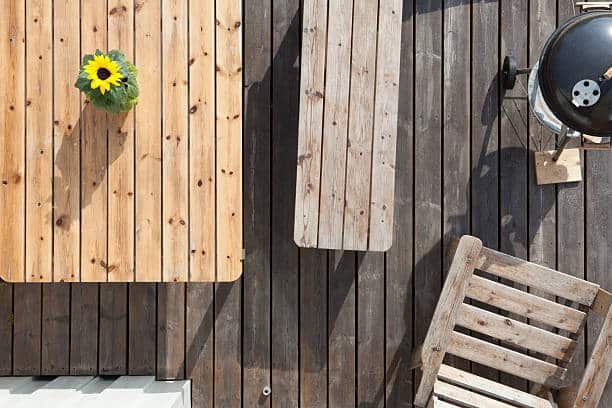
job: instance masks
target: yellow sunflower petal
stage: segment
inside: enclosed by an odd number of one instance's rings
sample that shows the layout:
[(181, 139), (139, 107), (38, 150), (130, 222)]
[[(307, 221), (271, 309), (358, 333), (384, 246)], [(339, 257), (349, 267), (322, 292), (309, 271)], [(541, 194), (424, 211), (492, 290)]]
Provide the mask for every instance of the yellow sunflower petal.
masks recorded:
[(96, 78), (92, 79), (92, 80), (90, 85), (91, 89), (95, 89), (99, 87), (100, 85), (100, 81)]
[(100, 91), (102, 95), (104, 95), (106, 91), (104, 83), (101, 83), (100, 86)]
[(115, 73), (108, 78), (107, 81), (116, 86), (118, 86), (120, 83), (122, 78), (120, 74), (116, 73)]

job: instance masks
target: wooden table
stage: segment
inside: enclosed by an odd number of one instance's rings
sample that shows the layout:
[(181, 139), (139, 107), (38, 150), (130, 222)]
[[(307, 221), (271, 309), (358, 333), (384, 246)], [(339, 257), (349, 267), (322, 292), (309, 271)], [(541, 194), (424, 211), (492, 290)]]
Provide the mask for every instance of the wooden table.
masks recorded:
[(402, 19), (402, 0), (306, 0), (304, 4), (300, 106), (294, 238), (298, 246), (341, 250), (386, 251), (391, 247), (393, 238), (394, 198)]
[[(0, 0), (0, 57), (4, 79), (0, 97), (0, 278), (14, 282), (233, 281), (242, 273), (242, 113), (241, 0), (165, 0), (161, 1), (127, 0), (94, 1)], [(120, 49), (139, 67), (140, 101), (134, 111), (123, 115), (106, 114), (93, 108), (74, 86), (82, 55), (96, 50)]]

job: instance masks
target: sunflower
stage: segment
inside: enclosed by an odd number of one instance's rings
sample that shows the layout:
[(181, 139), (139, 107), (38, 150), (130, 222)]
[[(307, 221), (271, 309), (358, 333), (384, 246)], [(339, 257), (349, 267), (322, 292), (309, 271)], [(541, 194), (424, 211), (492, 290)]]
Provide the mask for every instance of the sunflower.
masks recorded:
[(99, 89), (102, 95), (111, 88), (111, 85), (120, 86), (123, 76), (120, 72), (120, 66), (116, 61), (112, 61), (108, 56), (101, 54), (99, 55), (94, 55), (92, 59), (87, 64), (83, 69), (88, 74), (87, 79), (91, 80), (90, 85), (91, 89)]

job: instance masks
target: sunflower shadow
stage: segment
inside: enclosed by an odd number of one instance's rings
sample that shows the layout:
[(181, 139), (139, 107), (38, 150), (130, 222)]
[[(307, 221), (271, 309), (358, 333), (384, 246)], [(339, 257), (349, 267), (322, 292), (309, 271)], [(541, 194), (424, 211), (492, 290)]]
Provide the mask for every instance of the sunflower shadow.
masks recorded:
[[(124, 149), (128, 134), (125, 130), (125, 125), (128, 118), (128, 113), (108, 114), (96, 108), (86, 101), (77, 122), (73, 125), (65, 125), (65, 133), (55, 156), (54, 193), (55, 198), (54, 205), (55, 210), (54, 221), (56, 227), (68, 230), (73, 222), (79, 221), (80, 211), (90, 206), (93, 201), (101, 200), (106, 202), (107, 175), (109, 167), (120, 157)], [(129, 191), (125, 194), (134, 194)], [(79, 204), (75, 205), (78, 200)]]

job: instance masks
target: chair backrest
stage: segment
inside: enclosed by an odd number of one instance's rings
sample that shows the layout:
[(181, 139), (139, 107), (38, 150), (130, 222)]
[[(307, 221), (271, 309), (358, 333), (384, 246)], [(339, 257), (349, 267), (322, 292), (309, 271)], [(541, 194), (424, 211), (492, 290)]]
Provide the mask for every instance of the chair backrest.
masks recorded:
[[(423, 377), (414, 403), (421, 406), (426, 403), (430, 395), (445, 354), (449, 354), (493, 368), (554, 389), (559, 389), (569, 385), (571, 377), (567, 369), (575, 354), (578, 336), (582, 331), (589, 313), (608, 314), (610, 307), (609, 295), (596, 284), (484, 247), (478, 238), (464, 236), (459, 242), (442, 293), (421, 351)], [(480, 303), (492, 306), (486, 309), (475, 305)], [(477, 337), (465, 333), (475, 333)]]

